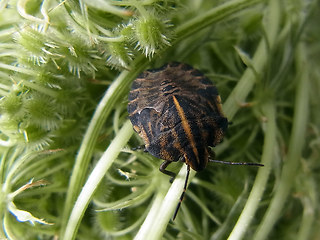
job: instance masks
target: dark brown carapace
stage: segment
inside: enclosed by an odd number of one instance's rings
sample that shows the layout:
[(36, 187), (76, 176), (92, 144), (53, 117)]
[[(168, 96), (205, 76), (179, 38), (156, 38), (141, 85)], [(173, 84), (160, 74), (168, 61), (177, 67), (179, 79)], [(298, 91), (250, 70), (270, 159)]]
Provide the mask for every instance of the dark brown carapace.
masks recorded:
[(220, 143), (228, 126), (228, 120), (223, 114), (221, 106), (221, 100), (217, 90), (210, 80), (197, 70), (188, 65), (179, 63), (170, 63), (158, 69), (148, 70), (142, 73), (133, 83), (129, 96), (128, 113), (134, 129), (144, 140), (146, 151), (156, 157), (164, 160), (160, 167), (160, 171), (171, 176), (171, 183), (176, 175), (165, 168), (172, 162), (181, 161), (187, 163), (188, 169), (184, 191), (182, 195), (174, 217), (175, 217), (184, 195), (187, 184), (190, 168), (196, 171), (201, 171), (206, 167), (209, 160), (210, 151), (209, 146), (214, 146)]

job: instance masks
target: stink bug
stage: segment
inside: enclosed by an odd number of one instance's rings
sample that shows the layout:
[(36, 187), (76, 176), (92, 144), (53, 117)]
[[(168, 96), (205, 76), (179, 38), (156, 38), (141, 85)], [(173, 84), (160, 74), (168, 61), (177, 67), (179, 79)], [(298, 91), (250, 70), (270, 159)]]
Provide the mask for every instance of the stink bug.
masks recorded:
[(173, 218), (174, 220), (183, 199), (186, 190), (190, 169), (191, 168), (196, 171), (200, 171), (204, 169), (209, 161), (218, 162), (228, 164), (251, 165), (261, 165), (252, 163), (235, 163), (208, 159), (211, 152), (209, 146), (213, 147), (222, 141), (225, 132), (228, 126), (228, 121), (222, 111), (221, 100), (216, 87), (199, 71), (186, 64), (178, 63), (170, 63), (158, 69), (148, 70), (139, 75), (132, 85), (129, 96), (128, 113), (134, 129), (144, 141), (145, 145), (145, 150), (155, 157), (165, 160), (160, 166), (160, 171), (171, 176), (170, 182), (174, 181), (175, 175), (173, 172), (166, 170), (167, 166), (172, 162), (181, 161), (187, 163), (187, 173), (183, 192)]

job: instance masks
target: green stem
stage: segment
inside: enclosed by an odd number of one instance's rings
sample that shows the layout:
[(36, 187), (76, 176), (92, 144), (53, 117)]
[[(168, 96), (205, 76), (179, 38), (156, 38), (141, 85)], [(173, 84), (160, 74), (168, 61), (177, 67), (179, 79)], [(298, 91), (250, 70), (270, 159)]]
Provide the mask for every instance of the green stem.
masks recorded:
[[(145, 237), (151, 237), (151, 239), (155, 239), (156, 240), (158, 238), (154, 238), (153, 234), (154, 228), (154, 224), (154, 220), (157, 216), (159, 212), (164, 198), (168, 190), (169, 185), (163, 186), (161, 183), (161, 188), (157, 192), (152, 204), (152, 206), (148, 213), (148, 214), (140, 228), (134, 239), (135, 240), (140, 240), (149, 239)], [(165, 227), (167, 224), (166, 222)], [(162, 236), (157, 236), (160, 237)]]
[(2, 63), (0, 63), (0, 68), (7, 70), (10, 70), (11, 71), (20, 73), (32, 76), (36, 76), (37, 74), (38, 73), (33, 70), (27, 69), (26, 68), (18, 67)]
[(62, 217), (62, 229), (61, 234), (64, 234), (67, 221), (72, 209), (76, 198), (80, 192), (86, 177), (89, 163), (94, 150), (95, 145), (101, 129), (107, 118), (116, 104), (126, 93), (131, 82), (146, 66), (148, 63), (146, 59), (141, 57), (136, 59), (136, 60), (132, 66), (132, 71), (123, 71), (118, 77), (110, 86), (97, 107), (95, 112), (90, 122), (77, 155), (73, 171), (71, 177), (66, 199), (64, 213)]
[(241, 103), (245, 102), (248, 95), (252, 89), (256, 81), (257, 73), (262, 74), (263, 70), (267, 63), (270, 55), (268, 51), (273, 48), (276, 40), (280, 22), (280, 6), (279, 1), (275, 0), (271, 0), (269, 3), (268, 15), (267, 15), (265, 27), (266, 31), (266, 39), (262, 39), (259, 44), (257, 49), (252, 59), (252, 68), (247, 68), (239, 81), (237, 85), (233, 90), (226, 101), (223, 106), (225, 112), (228, 118), (232, 119), (240, 107)]
[(23, 83), (23, 85), (31, 89), (37, 90), (39, 92), (46, 95), (51, 97), (53, 98), (57, 98), (58, 94), (56, 91), (46, 87), (42, 86), (39, 84), (34, 83), (27, 80), (20, 79), (16, 79)]
[[(297, 236), (296, 240), (301, 240), (310, 239), (310, 235), (315, 225), (315, 217), (316, 213), (315, 209), (317, 209), (317, 203), (315, 204), (308, 198), (307, 198), (303, 200), (303, 208), (304, 206), (303, 212), (302, 219)], [(315, 185), (317, 184), (313, 184), (314, 186), (309, 191), (315, 194), (316, 194), (316, 189)], [(305, 177), (310, 177), (308, 176), (307, 176)]]
[(296, 90), (296, 94), (294, 114), (291, 137), (290, 137), (288, 153), (284, 161), (284, 165), (280, 179), (280, 182), (275, 191), (274, 197), (273, 197), (262, 222), (254, 235), (253, 239), (258, 240), (262, 240), (267, 238), (270, 232), (280, 216), (287, 198), (294, 183), (295, 178), (305, 141), (306, 127), (308, 123), (308, 113), (309, 91), (309, 79), (307, 67), (307, 60), (305, 54), (306, 51), (300, 42), (297, 49), (297, 62), (296, 66), (298, 66), (297, 73), (300, 73)]
[[(6, 178), (2, 188), (2, 191), (7, 194), (11, 191), (13, 190), (11, 189), (14, 182), (12, 181), (15, 176), (23, 167), (23, 165), (27, 163), (31, 160), (35, 158), (37, 156), (37, 152), (33, 151), (26, 152), (21, 149), (23, 148), (17, 148), (16, 152), (12, 155), (15, 157), (17, 157), (17, 158), (14, 159), (14, 163), (10, 168), (6, 176)], [(16, 156), (16, 153), (20, 153), (21, 154), (21, 158)]]
[(241, 194), (238, 198), (237, 200), (232, 207), (223, 223), (219, 226), (218, 230), (214, 232), (214, 233), (210, 238), (210, 240), (216, 240), (225, 239), (225, 236), (231, 231), (231, 227), (234, 225), (236, 217), (239, 216), (240, 212), (241, 209), (245, 202), (247, 198), (248, 184), (246, 183), (244, 188)]
[(77, 231), (83, 216), (87, 207), (91, 200), (93, 195), (99, 184), (112, 164), (119, 154), (121, 150), (127, 143), (133, 133), (132, 125), (128, 119), (117, 135), (102, 156), (91, 173), (88, 179), (83, 187), (81, 192), (76, 202), (75, 203), (67, 223), (65, 232), (63, 233), (63, 237), (60, 239), (75, 239)]
[(143, 17), (147, 18), (149, 15), (149, 14), (146, 9), (145, 9), (141, 3), (135, 0), (132, 0), (131, 2), (134, 7), (136, 7), (139, 12)]
[(245, 206), (234, 228), (229, 236), (228, 240), (237, 240), (242, 239), (246, 231), (254, 218), (256, 212), (259, 206), (260, 199), (262, 199), (263, 193), (266, 187), (269, 174), (271, 169), (272, 161), (274, 158), (274, 150), (276, 146), (276, 129), (277, 131), (276, 122), (276, 117), (275, 108), (273, 103), (269, 103), (265, 105), (264, 112), (265, 116), (267, 119), (267, 125), (265, 131), (265, 138), (262, 157), (261, 163), (264, 164), (264, 167), (260, 168), (258, 172), (257, 176), (250, 194)]
[[(184, 186), (187, 169), (187, 165), (184, 165), (179, 172), (175, 180), (172, 184), (167, 192), (165, 188), (160, 188), (159, 193), (158, 192), (159, 197), (155, 200), (151, 210), (148, 215), (145, 221), (134, 239), (137, 240), (142, 240), (149, 239), (156, 240), (161, 239), (166, 229), (167, 225), (172, 217), (176, 208)], [(189, 183), (190, 183), (196, 172), (191, 170), (189, 179)]]
[(189, 21), (181, 25), (176, 28), (177, 37), (176, 42), (179, 42), (185, 38), (195, 33), (200, 31), (202, 29), (227, 18), (238, 12), (242, 10), (253, 6), (257, 4), (266, 1), (264, 0), (232, 0), (234, 1), (229, 1), (204, 13), (193, 18)]

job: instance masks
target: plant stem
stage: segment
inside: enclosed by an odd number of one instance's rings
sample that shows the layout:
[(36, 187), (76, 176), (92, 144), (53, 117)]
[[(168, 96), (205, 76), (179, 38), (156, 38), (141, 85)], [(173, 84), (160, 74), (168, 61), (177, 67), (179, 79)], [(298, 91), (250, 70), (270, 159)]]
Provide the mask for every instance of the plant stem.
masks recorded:
[(88, 179), (83, 187), (81, 192), (76, 202), (75, 203), (67, 223), (66, 229), (64, 233), (62, 239), (75, 239), (77, 230), (79, 226), (86, 209), (91, 200), (93, 195), (99, 184), (105, 175), (109, 168), (117, 157), (121, 150), (127, 143), (133, 133), (132, 125), (128, 119), (112, 142), (102, 156), (91, 173)]
[(317, 182), (313, 177), (310, 177), (310, 172), (305, 172), (304, 176), (302, 177), (305, 177), (303, 187), (305, 187), (308, 191), (307, 196), (303, 196), (301, 200), (304, 208), (301, 222), (298, 234), (297, 235), (297, 240), (300, 240), (309, 239), (311, 234), (314, 229), (316, 229), (316, 225), (315, 220), (316, 220), (318, 203)]
[[(170, 187), (166, 195), (162, 191), (158, 193), (162, 199), (155, 201), (152, 207), (152, 211), (150, 211), (144, 223), (134, 239), (139, 240), (149, 239), (156, 240), (161, 239), (162, 236), (166, 229), (167, 225), (172, 217), (174, 212), (176, 208), (184, 186), (187, 169), (187, 167), (184, 163), (184, 165), (179, 172), (175, 180)], [(189, 183), (190, 183), (196, 172), (191, 170), (189, 179)]]
[(210, 240), (216, 240), (225, 239), (226, 234), (230, 232), (231, 229), (235, 222), (234, 219), (238, 216), (239, 216), (241, 209), (245, 202), (247, 198), (248, 184), (246, 183), (244, 188), (241, 194), (238, 198), (234, 205), (232, 207), (228, 214), (227, 218), (224, 221), (219, 227), (217, 231), (215, 231), (213, 235), (210, 238)]
[(70, 183), (68, 188), (64, 211), (62, 218), (62, 229), (61, 234), (64, 234), (67, 221), (71, 212), (74, 203), (84, 183), (88, 167), (94, 148), (98, 136), (102, 127), (115, 105), (128, 89), (131, 82), (135, 77), (139, 73), (145, 68), (148, 62), (144, 57), (138, 57), (132, 66), (132, 71), (123, 71), (115, 81), (110, 86), (97, 107), (95, 112), (90, 122), (80, 147), (78, 155), (77, 155), (73, 171), (71, 176)]
[(243, 103), (253, 87), (257, 78), (256, 73), (261, 74), (267, 63), (270, 55), (269, 52), (274, 46), (278, 31), (280, 22), (280, 3), (276, 0), (270, 0), (269, 3), (269, 7), (268, 11), (269, 15), (267, 17), (265, 26), (266, 30), (266, 35), (267, 39), (262, 39), (259, 44), (255, 53), (252, 59), (252, 68), (247, 68), (239, 81), (237, 85), (233, 90), (226, 101), (223, 106), (225, 112), (229, 119), (232, 119), (240, 107), (241, 104)]
[(297, 50), (297, 73), (301, 73), (298, 77), (298, 83), (296, 89), (296, 94), (294, 114), (291, 137), (290, 137), (288, 153), (284, 161), (284, 165), (280, 179), (280, 182), (275, 191), (274, 197), (273, 197), (262, 222), (254, 235), (253, 239), (258, 240), (265, 240), (280, 216), (287, 198), (295, 181), (294, 181), (298, 167), (305, 139), (306, 129), (308, 122), (309, 85), (309, 73), (307, 69), (307, 63), (305, 53), (306, 52), (302, 43), (299, 43)]
[(161, 190), (160, 188), (157, 192), (151, 208), (148, 214), (134, 239), (135, 240), (140, 240), (149, 239), (145, 237), (151, 237), (151, 239), (156, 239), (154, 235), (153, 236), (153, 231), (155, 223), (154, 219), (156, 219), (159, 212), (165, 196), (168, 190), (169, 185), (168, 183), (165, 187), (161, 185)]
[(204, 13), (177, 27), (176, 31), (177, 35), (177, 42), (179, 42), (183, 39), (197, 32), (206, 27), (225, 19), (242, 10), (253, 6), (259, 3), (264, 2), (264, 0), (232, 0), (234, 1), (229, 1)]
[(242, 239), (247, 229), (250, 225), (258, 208), (260, 200), (266, 187), (269, 174), (271, 169), (272, 161), (274, 158), (274, 150), (277, 144), (276, 139), (276, 131), (277, 129), (276, 124), (276, 120), (275, 107), (273, 103), (267, 103), (264, 107), (264, 113), (267, 120), (267, 125), (265, 131), (265, 137), (262, 158), (261, 163), (264, 164), (264, 167), (260, 168), (258, 172), (257, 176), (250, 194), (245, 206), (234, 228), (229, 236), (228, 240), (237, 240)]

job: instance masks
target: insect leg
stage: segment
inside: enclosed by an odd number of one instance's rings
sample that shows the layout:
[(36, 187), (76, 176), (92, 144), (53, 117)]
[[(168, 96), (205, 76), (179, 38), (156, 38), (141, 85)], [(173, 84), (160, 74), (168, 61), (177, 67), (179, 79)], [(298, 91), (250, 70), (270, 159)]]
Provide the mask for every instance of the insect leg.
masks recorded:
[(180, 199), (175, 211), (174, 215), (173, 216), (173, 222), (175, 219), (177, 214), (182, 202), (183, 201), (187, 186), (189, 176), (190, 170), (190, 165), (188, 165), (187, 168), (187, 173), (186, 177), (183, 191), (180, 197)]
[(171, 176), (170, 181), (171, 184), (175, 178), (176, 174), (170, 171), (164, 169), (168, 168), (166, 167), (172, 162), (170, 161), (164, 161), (160, 166), (159, 170), (163, 173), (167, 175)]
[(257, 166), (261, 167), (265, 165), (257, 163), (249, 162), (232, 162), (217, 160), (209, 159), (209, 162), (213, 162), (218, 163), (230, 165), (242, 165)]
[(143, 150), (144, 152), (148, 152), (146, 149), (145, 145), (141, 145), (133, 148), (131, 148), (132, 151)]

